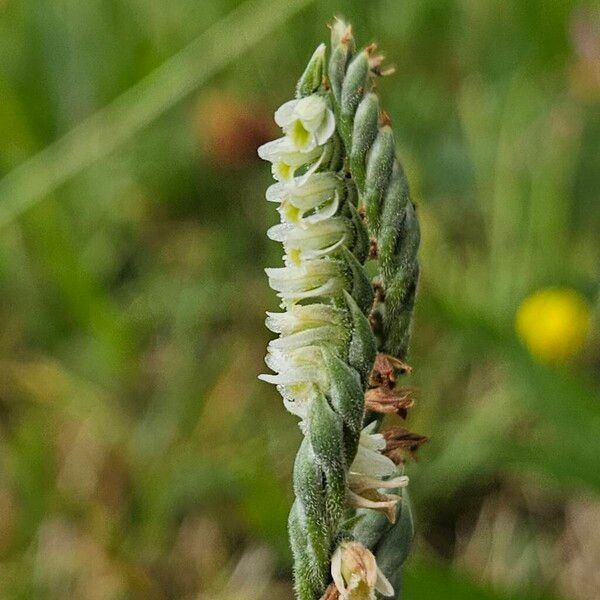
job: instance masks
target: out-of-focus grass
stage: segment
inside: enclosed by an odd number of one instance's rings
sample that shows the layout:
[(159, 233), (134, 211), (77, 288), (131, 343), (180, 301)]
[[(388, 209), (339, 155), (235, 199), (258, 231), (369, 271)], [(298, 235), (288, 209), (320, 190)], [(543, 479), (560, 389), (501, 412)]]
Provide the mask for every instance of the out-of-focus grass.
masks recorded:
[[(600, 359), (597, 287), (599, 208), (600, 27), (595, 3), (441, 0), (318, 2), (287, 18), (278, 28), (276, 12), (250, 14), (247, 34), (231, 32), (220, 20), (240, 3), (233, 1), (68, 0), (58, 3), (6, 0), (0, 6), (0, 175), (5, 175), (0, 209), (11, 218), (0, 240), (1, 391), (0, 400), (0, 596), (8, 598), (291, 598), (285, 521), (291, 499), (290, 472), (300, 433), (273, 390), (257, 381), (268, 336), (262, 324), (264, 310), (276, 306), (261, 269), (279, 260), (277, 246), (266, 241), (264, 230), (275, 218), (262, 198), (270, 175), (251, 150), (269, 134), (264, 125), (274, 108), (288, 97), (311, 49), (328, 34), (323, 24), (342, 8), (364, 43), (377, 39), (398, 72), (378, 86), (392, 118), (423, 226), (422, 276), (411, 359), (420, 399), (408, 425), (431, 438), (418, 465), (408, 467), (419, 523), (418, 547), (406, 573), (406, 598), (595, 598), (594, 565), (600, 553), (597, 518), (600, 404), (597, 390)], [(576, 289), (592, 307), (592, 330), (581, 353), (567, 365), (544, 365), (529, 355), (516, 338), (513, 321), (520, 302), (533, 291), (552, 285)], [(190, 60), (180, 89), (203, 86), (175, 103), (176, 89), (158, 89), (149, 118), (123, 121), (128, 138), (98, 129), (106, 145), (101, 153), (82, 138), (56, 163), (52, 144), (66, 135), (81, 136), (81, 124), (124, 93), (130, 108), (144, 104), (143, 79), (203, 35), (217, 24), (222, 54), (217, 50), (218, 73)]]

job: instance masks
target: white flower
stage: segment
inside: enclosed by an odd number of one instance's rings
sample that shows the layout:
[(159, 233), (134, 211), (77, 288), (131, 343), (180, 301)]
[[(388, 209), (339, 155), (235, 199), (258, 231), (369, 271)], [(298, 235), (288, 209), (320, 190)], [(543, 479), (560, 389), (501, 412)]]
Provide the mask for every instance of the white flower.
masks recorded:
[(341, 542), (332, 557), (331, 568), (332, 578), (342, 600), (375, 600), (376, 591), (384, 596), (389, 597), (394, 595), (393, 587), (378, 567), (374, 555), (360, 543), (351, 541)]
[(299, 349), (308, 346), (329, 344), (330, 345), (337, 345), (344, 342), (348, 336), (344, 335), (347, 331), (333, 325), (326, 325), (319, 327), (314, 327), (285, 336), (282, 336), (277, 339), (271, 341), (268, 346), (268, 351), (276, 351), (287, 352)]
[(339, 207), (341, 187), (341, 181), (334, 173), (328, 172), (315, 173), (300, 182), (298, 177), (288, 182), (279, 182), (272, 185), (267, 189), (266, 196), (267, 201), (281, 203), (279, 211), (284, 222), (297, 224), (304, 226), (328, 219), (334, 216)]
[(326, 375), (320, 367), (322, 360), (321, 349), (315, 346), (297, 348), (292, 351), (284, 352), (271, 348), (265, 359), (266, 365), (278, 375), (260, 375), (259, 377), (263, 380), (276, 385), (294, 385), (306, 382), (317, 384), (321, 387), (325, 387), (328, 383)]
[(323, 357), (321, 350), (318, 346), (310, 346), (290, 350), (285, 352), (271, 347), (265, 359), (267, 366), (277, 374), (275, 375), (265, 374), (259, 375), (259, 379), (276, 385), (283, 398), (286, 409), (302, 419), (306, 418), (311, 402), (319, 390), (327, 389), (329, 385), (327, 374), (322, 368)]
[(294, 304), (302, 300), (327, 296), (334, 296), (340, 294), (346, 286), (347, 280), (341, 262), (326, 259), (306, 260), (298, 266), (289, 265), (284, 267), (265, 269), (271, 288), (275, 290), (282, 299), (284, 305)]
[(279, 181), (289, 181), (293, 180), (296, 173), (300, 168), (310, 164), (310, 168), (301, 177), (306, 178), (311, 174), (318, 169), (324, 156), (324, 152), (322, 147), (316, 147), (312, 150), (308, 152), (299, 152), (292, 144), (289, 138), (286, 136), (266, 143), (258, 148), (258, 155), (263, 159), (272, 162), (272, 173), (274, 178)]
[(301, 152), (310, 152), (316, 147), (324, 144), (332, 135), (335, 129), (335, 118), (324, 97), (316, 94), (289, 101), (283, 104), (275, 113), (275, 121), (281, 127), (295, 149)]
[(292, 305), (287, 312), (279, 313), (267, 312), (266, 326), (272, 331), (283, 335), (288, 335), (314, 327), (320, 327), (326, 325), (342, 325), (346, 328), (350, 327), (345, 310), (326, 305), (317, 303), (308, 305)]
[(350, 503), (357, 508), (366, 508), (376, 510), (385, 514), (392, 523), (396, 520), (396, 504), (401, 500), (401, 496), (383, 491), (405, 487), (408, 483), (408, 476), (396, 476), (397, 468), (393, 461), (381, 453), (386, 447), (386, 441), (381, 434), (372, 433), (375, 424), (371, 424), (361, 432), (357, 454), (350, 468), (348, 476), (348, 494)]
[(318, 258), (331, 254), (347, 241), (351, 234), (350, 223), (345, 217), (333, 217), (332, 218), (307, 225), (301, 226), (284, 223), (273, 226), (268, 230), (267, 234), (270, 239), (283, 243), (285, 254), (284, 259), (287, 264), (300, 265), (302, 261)]

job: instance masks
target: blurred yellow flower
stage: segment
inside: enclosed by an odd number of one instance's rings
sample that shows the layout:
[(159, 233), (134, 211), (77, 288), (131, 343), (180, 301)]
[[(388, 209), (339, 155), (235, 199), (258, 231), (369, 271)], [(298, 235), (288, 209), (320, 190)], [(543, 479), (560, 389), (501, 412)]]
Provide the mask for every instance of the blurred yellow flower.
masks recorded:
[(567, 361), (577, 353), (584, 343), (589, 329), (590, 309), (585, 299), (574, 290), (567, 288), (548, 288), (536, 292), (525, 299), (517, 311), (516, 320), (516, 329), (518, 334), (533, 355), (542, 361), (552, 363), (562, 363)]

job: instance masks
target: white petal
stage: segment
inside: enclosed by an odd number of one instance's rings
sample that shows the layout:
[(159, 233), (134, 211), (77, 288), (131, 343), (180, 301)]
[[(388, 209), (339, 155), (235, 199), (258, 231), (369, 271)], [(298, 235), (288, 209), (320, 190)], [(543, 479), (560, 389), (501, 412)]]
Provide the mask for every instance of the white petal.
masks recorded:
[(386, 500), (372, 500), (358, 494), (348, 489), (348, 495), (351, 505), (356, 508), (363, 508), (385, 512), (392, 523), (391, 512), (394, 509), (401, 498), (398, 496), (390, 495), (386, 495)]
[(377, 579), (375, 585), (375, 589), (385, 597), (393, 597), (395, 594), (394, 589), (390, 582), (385, 576), (379, 567), (377, 567)]
[(371, 489), (375, 490), (384, 489), (394, 489), (406, 487), (409, 482), (409, 478), (406, 476), (399, 476), (391, 479), (385, 480), (370, 477), (357, 473), (350, 472), (348, 476), (348, 484), (355, 492), (360, 494), (362, 492)]
[(285, 251), (290, 256), (291, 262), (296, 263), (298, 258), (305, 259), (315, 258), (332, 252), (346, 241), (349, 228), (348, 220), (340, 216), (321, 220), (315, 223), (307, 223), (300, 220), (296, 226), (289, 223), (280, 224), (269, 229), (267, 233), (270, 238), (283, 243)]
[(274, 115), (274, 119), (277, 125), (284, 128), (293, 122), (295, 118), (294, 113), (299, 101), (298, 99), (293, 99), (285, 103), (277, 109)]
[(298, 118), (294, 118), (290, 123), (283, 128), (284, 131), (295, 151), (301, 153), (307, 153), (313, 151), (317, 145), (316, 139), (313, 133), (307, 129), (302, 121)]
[(269, 348), (283, 351), (292, 350), (311, 345), (318, 345), (328, 341), (332, 343), (340, 340), (340, 332), (337, 328), (330, 326), (324, 326), (322, 327), (311, 328), (273, 340), (269, 344)]
[(300, 99), (295, 107), (294, 112), (296, 118), (300, 120), (307, 131), (314, 133), (318, 129), (324, 118), (324, 114), (327, 109), (327, 104), (324, 98), (318, 95), (314, 94), (301, 99)]
[(343, 283), (336, 279), (331, 279), (322, 285), (312, 289), (302, 292), (282, 292), (278, 294), (284, 301), (284, 303), (289, 303), (294, 304), (298, 301), (313, 298), (318, 298), (337, 294), (343, 290)]
[(289, 202), (295, 207), (302, 210), (310, 210), (316, 208), (327, 201), (334, 197), (340, 185), (340, 179), (331, 173), (315, 173), (309, 178), (303, 181), (301, 185), (297, 185), (298, 177), (290, 182), (280, 182), (273, 184), (267, 189), (266, 196), (267, 200), (273, 202)]
[[(322, 193), (326, 191), (333, 192), (339, 185), (341, 181), (338, 176), (330, 172), (324, 172), (320, 173), (315, 173), (308, 181), (303, 181), (301, 185), (298, 183), (301, 178), (295, 179), (296, 195)], [(303, 188), (298, 190), (301, 186)]]
[(341, 544), (335, 551), (332, 557), (331, 562), (331, 572), (332, 578), (337, 589), (340, 593), (343, 596), (347, 591), (346, 585), (341, 571), (342, 563), (342, 549)]
[(374, 451), (380, 452), (385, 449), (386, 445), (385, 439), (382, 434), (378, 433), (369, 434), (365, 434), (363, 429), (360, 438), (360, 444), (365, 448)]
[(267, 312), (266, 327), (275, 333), (280, 333), (287, 335), (303, 330), (310, 327), (317, 327), (327, 325), (348, 328), (345, 318), (346, 314), (344, 310), (327, 305), (318, 303), (304, 306), (299, 305), (291, 307), (289, 311), (282, 313)]
[(351, 471), (373, 477), (379, 478), (392, 475), (396, 472), (396, 466), (392, 460), (378, 452), (373, 451), (365, 448), (360, 443), (356, 456), (351, 466)]
[(274, 179), (281, 182), (289, 181), (293, 179), (295, 170), (291, 165), (281, 161), (274, 161), (271, 167), (271, 171)]
[(304, 186), (314, 172), (315, 173), (322, 163), (326, 153), (322, 151), (317, 161), (315, 161), (307, 171), (302, 175), (294, 179), (297, 186)]
[(267, 231), (267, 235), (271, 240), (283, 243), (286, 239), (288, 234), (294, 227), (290, 224), (284, 223), (282, 224), (277, 224), (271, 227)]
[(304, 369), (297, 368), (276, 375), (264, 374), (259, 375), (258, 378), (268, 383), (279, 385), (291, 385), (311, 382), (315, 382), (319, 380), (319, 373), (317, 369), (304, 368)]
[(286, 188), (285, 183), (278, 182), (269, 186), (266, 191), (266, 197), (267, 201), (272, 202), (281, 202), (286, 194)]
[(337, 213), (339, 206), (339, 196), (337, 192), (333, 200), (320, 208), (310, 215), (306, 217), (301, 217), (300, 222), (301, 223), (308, 225), (316, 223), (332, 217)]
[(339, 248), (344, 244), (346, 240), (346, 236), (343, 236), (342, 238), (333, 244), (324, 248), (317, 250), (303, 250), (301, 253), (301, 258), (305, 260), (310, 260), (322, 257), (332, 253)]
[(257, 151), (260, 158), (271, 162), (283, 154), (293, 152), (293, 148), (290, 143), (288, 138), (286, 136), (270, 141), (260, 146)]
[[(303, 420), (308, 416), (309, 402), (305, 401), (301, 401), (297, 400), (291, 401), (284, 397), (283, 401), (284, 403), (284, 407), (292, 414), (298, 417)], [(278, 388), (284, 387), (286, 386), (278, 386)]]
[(319, 127), (315, 132), (315, 137), (318, 144), (322, 145), (332, 136), (335, 129), (335, 118), (332, 111), (327, 107), (323, 120)]
[(369, 424), (363, 428), (361, 434), (364, 435), (373, 435), (376, 430), (378, 425), (377, 421), (374, 421)]

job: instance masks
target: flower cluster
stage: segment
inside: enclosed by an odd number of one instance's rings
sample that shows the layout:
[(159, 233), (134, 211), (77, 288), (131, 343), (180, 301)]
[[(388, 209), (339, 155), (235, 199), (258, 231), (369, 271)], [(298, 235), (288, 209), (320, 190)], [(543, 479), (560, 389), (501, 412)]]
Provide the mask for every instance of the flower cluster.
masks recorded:
[(340, 356), (346, 351), (350, 337), (350, 323), (343, 295), (351, 283), (351, 274), (340, 252), (342, 246), (351, 246), (355, 236), (352, 221), (344, 214), (345, 194), (343, 181), (336, 172), (326, 170), (326, 160), (335, 130), (335, 119), (326, 95), (314, 93), (308, 96), (286, 102), (275, 112), (275, 121), (283, 128), (284, 136), (259, 148), (259, 156), (272, 162), (274, 177), (279, 181), (268, 188), (266, 195), (268, 201), (277, 203), (281, 221), (267, 232), (270, 238), (284, 245), (284, 267), (266, 269), (270, 285), (279, 295), (284, 313), (268, 313), (267, 327), (281, 336), (269, 344), (266, 363), (277, 375), (260, 375), (263, 380), (276, 384), (289, 411), (305, 420), (311, 401), (318, 392), (327, 392), (329, 385), (328, 374), (323, 367), (323, 348), (329, 349)]

